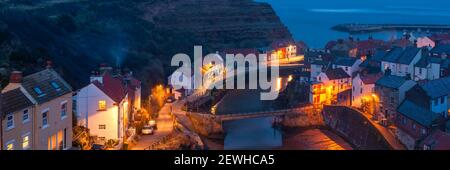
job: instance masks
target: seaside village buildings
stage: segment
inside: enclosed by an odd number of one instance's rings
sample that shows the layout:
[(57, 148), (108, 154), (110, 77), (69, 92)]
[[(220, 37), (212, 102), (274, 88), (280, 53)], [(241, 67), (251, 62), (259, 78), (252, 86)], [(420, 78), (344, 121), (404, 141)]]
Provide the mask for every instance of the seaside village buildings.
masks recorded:
[(2, 149), (7, 150), (26, 150), (30, 149), (37, 150), (63, 150), (72, 148), (72, 89), (52, 68), (48, 68), (42, 71), (23, 77), (21, 72), (15, 71), (11, 73), (10, 83), (2, 90), (1, 116), (2, 124), (1, 132)]
[(310, 102), (315, 105), (342, 105), (355, 108), (365, 114), (370, 115), (371, 119), (387, 128), (407, 149), (450, 149), (450, 122), (448, 117), (449, 113), (450, 77), (449, 78), (450, 52), (449, 37), (435, 36), (415, 38), (409, 35), (409, 39), (394, 40), (386, 42), (372, 39), (362, 41), (350, 39), (331, 42), (326, 46), (326, 50), (321, 52), (313, 51), (305, 54), (305, 65), (309, 66)]
[(122, 74), (114, 73), (112, 67), (102, 66), (98, 72), (94, 72), (90, 79), (90, 83), (86, 86), (78, 90), (77, 94), (74, 98), (76, 105), (76, 114), (79, 125), (87, 127), (90, 131), (90, 135), (97, 137), (98, 141), (103, 142), (110, 140), (118, 141), (120, 145), (122, 144), (135, 134), (135, 130), (129, 126), (131, 120), (133, 120), (132, 114), (140, 109), (141, 109), (141, 82), (133, 77), (131, 73)]
[[(292, 59), (301, 59), (299, 67), (293, 74), (304, 85), (310, 89), (306, 101), (319, 108), (325, 105), (338, 105), (352, 107), (387, 129), (408, 149), (430, 150), (435, 149), (450, 149), (450, 123), (449, 119), (450, 105), (450, 35), (437, 35), (417, 38), (407, 34), (402, 39), (386, 41), (370, 38), (366, 40), (357, 40), (353, 39), (332, 41), (323, 49), (309, 49), (303, 42), (284, 41), (274, 42), (271, 46), (264, 48), (224, 50), (225, 53), (240, 53), (245, 55), (251, 53), (266, 53), (288, 62)], [(53, 150), (72, 149), (73, 126), (83, 126), (89, 129), (90, 135), (100, 143), (112, 140), (118, 142), (117, 149), (137, 133), (131, 124), (134, 113), (141, 109), (141, 82), (133, 77), (132, 73), (120, 73), (103, 64), (98, 70), (92, 73), (89, 84), (76, 91), (50, 67), (39, 72), (25, 76), (17, 71), (11, 73), (10, 82), (1, 92), (1, 113), (1, 149), (18, 150), (24, 149)], [(212, 62), (202, 67), (202, 74), (211, 76), (218, 72), (226, 73), (229, 71)], [(176, 97), (178, 99), (204, 91), (200, 90), (182, 89)], [(175, 79), (192, 84), (184, 79), (194, 80), (193, 76), (180, 74)], [(207, 85), (215, 82), (215, 77), (206, 81)], [(172, 75), (169, 79), (169, 86), (171, 82)]]
[[(1, 122), (1, 150), (63, 150), (72, 149), (74, 119), (77, 119), (79, 124), (87, 127), (92, 135), (105, 139), (112, 139), (121, 142), (134, 133), (130, 128), (129, 123), (132, 118), (132, 113), (141, 108), (141, 88), (140, 81), (132, 77), (131, 73), (123, 74), (112, 74), (112, 69), (109, 67), (103, 67), (91, 77), (91, 83), (76, 93), (72, 88), (58, 73), (48, 66), (47, 69), (25, 76), (19, 71), (13, 71), (10, 76), (9, 84), (1, 90), (1, 110), (0, 114)], [(77, 118), (73, 117), (76, 114)]]

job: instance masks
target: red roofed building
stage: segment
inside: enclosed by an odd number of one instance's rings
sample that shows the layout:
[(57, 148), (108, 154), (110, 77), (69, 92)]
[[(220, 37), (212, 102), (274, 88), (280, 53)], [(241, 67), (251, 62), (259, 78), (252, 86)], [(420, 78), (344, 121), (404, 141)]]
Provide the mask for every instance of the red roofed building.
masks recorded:
[(90, 134), (97, 137), (101, 141), (105, 142), (111, 139), (119, 142), (119, 144), (123, 144), (134, 133), (129, 133), (129, 124), (132, 112), (140, 109), (141, 86), (141, 82), (130, 75), (132, 74), (120, 75), (113, 75), (109, 69), (101, 68), (102, 73), (96, 72), (90, 78), (91, 82), (90, 84), (80, 89), (75, 97), (76, 103), (76, 109), (78, 124), (86, 127), (90, 130)]
[(450, 41), (450, 34), (434, 34), (429, 37), (429, 38), (435, 42), (437, 43), (435, 44), (443, 44), (441, 43)]
[(369, 40), (360, 41), (357, 43), (357, 47), (358, 53), (357, 51), (358, 56), (361, 56), (374, 55), (376, 51), (380, 49), (383, 50), (387, 50), (391, 48), (390, 44), (389, 44), (382, 40), (368, 39)]

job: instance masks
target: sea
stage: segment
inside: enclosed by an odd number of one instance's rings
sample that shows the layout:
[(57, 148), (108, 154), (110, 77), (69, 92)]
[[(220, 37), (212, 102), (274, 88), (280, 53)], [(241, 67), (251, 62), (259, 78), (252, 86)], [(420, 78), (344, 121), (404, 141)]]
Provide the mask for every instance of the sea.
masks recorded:
[(331, 30), (330, 28), (338, 24), (349, 23), (372, 24), (450, 24), (450, 0), (254, 0), (261, 2), (266, 2), (272, 5), (277, 14), (285, 25), (289, 28), (295, 39), (304, 41), (312, 48), (323, 48), (328, 41), (351, 36), (355, 38), (367, 39), (371, 34), (374, 38), (388, 40), (394, 38), (399, 38), (403, 33), (396, 31), (389, 31), (367, 34), (358, 34), (352, 35)]

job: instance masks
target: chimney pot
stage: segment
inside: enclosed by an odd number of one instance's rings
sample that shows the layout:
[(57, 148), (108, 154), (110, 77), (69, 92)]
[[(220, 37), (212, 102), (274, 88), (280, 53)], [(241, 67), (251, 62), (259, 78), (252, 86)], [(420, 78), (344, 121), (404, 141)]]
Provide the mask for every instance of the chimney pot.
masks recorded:
[(52, 62), (53, 61), (49, 60), (45, 63), (47, 64), (46, 67), (47, 69), (51, 69), (52, 67)]
[(20, 71), (13, 71), (10, 76), (10, 83), (21, 83), (23, 78), (22, 72)]

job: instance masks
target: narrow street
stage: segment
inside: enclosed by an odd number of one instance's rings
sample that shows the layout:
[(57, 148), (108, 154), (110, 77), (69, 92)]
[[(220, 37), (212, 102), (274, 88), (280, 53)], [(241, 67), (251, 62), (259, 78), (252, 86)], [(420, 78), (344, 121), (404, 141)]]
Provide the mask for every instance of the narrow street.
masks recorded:
[(157, 130), (151, 135), (141, 135), (140, 139), (139, 140), (135, 145), (131, 147), (131, 150), (143, 150), (148, 147), (154, 143), (155, 143), (173, 132), (173, 120), (171, 115), (170, 115), (172, 104), (170, 103), (166, 103), (161, 110), (160, 109), (159, 115), (156, 121), (157, 123)]

